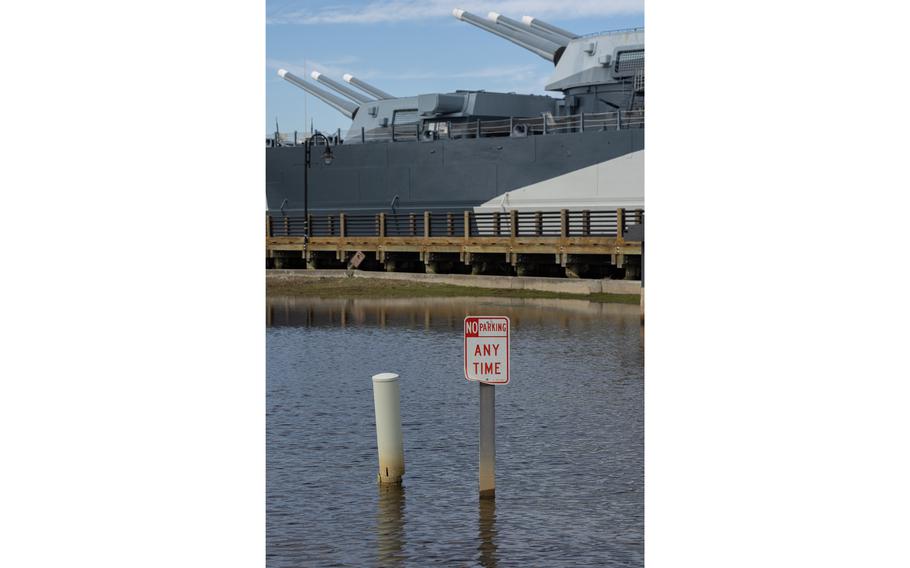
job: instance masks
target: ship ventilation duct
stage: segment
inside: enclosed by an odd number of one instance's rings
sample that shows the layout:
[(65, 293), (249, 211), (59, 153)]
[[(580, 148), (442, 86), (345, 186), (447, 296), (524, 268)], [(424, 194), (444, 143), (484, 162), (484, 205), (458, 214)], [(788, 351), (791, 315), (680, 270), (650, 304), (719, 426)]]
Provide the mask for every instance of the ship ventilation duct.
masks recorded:
[(564, 37), (568, 40), (575, 39), (579, 37), (578, 35), (530, 16), (523, 16), (522, 21), (525, 25), (532, 29), (540, 30)]
[(538, 28), (534, 28), (495, 12), (490, 11), (487, 16), (490, 21), (515, 31), (520, 32), (534, 36), (559, 46), (565, 47), (570, 40), (564, 36), (548, 32)]
[(377, 98), (382, 100), (387, 99), (394, 99), (396, 97), (377, 88), (363, 81), (356, 78), (350, 74), (346, 74), (342, 76), (344, 80), (365, 92), (377, 97)]
[(487, 20), (460, 9), (455, 9), (452, 14), (459, 19), (505, 39), (530, 51), (549, 61), (556, 63), (561, 55), (561, 46), (526, 32), (516, 31), (501, 25), (492, 24)]
[(359, 105), (374, 101), (375, 100), (360, 93), (325, 76), (321, 73), (317, 71), (313, 71), (310, 76), (315, 80), (325, 85), (335, 91), (350, 99)]
[(289, 82), (318, 98), (334, 108), (350, 119), (353, 119), (359, 107), (353, 104), (319, 88), (294, 75), (283, 69), (279, 69), (278, 75)]

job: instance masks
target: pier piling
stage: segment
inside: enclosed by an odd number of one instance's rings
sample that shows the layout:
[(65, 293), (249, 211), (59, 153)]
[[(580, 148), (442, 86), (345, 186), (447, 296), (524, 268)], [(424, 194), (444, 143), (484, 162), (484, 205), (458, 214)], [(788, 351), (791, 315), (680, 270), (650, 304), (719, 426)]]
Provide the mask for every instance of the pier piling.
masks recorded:
[(400, 411), (400, 396), (399, 375), (394, 373), (380, 373), (372, 377), (378, 454), (379, 463), (378, 482), (383, 483), (400, 483), (405, 470), (403, 444)]

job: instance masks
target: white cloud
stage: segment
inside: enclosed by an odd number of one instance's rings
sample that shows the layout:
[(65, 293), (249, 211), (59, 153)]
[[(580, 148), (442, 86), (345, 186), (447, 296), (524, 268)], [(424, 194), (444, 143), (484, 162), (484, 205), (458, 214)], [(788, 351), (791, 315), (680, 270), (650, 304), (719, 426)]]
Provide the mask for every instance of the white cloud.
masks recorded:
[(483, 17), (491, 10), (517, 19), (525, 15), (543, 18), (551, 17), (566, 19), (636, 13), (643, 13), (643, 0), (577, 0), (564, 2), (550, 0), (392, 0), (372, 0), (365, 5), (339, 4), (310, 9), (283, 8), (267, 15), (267, 22), (271, 24), (312, 24), (396, 22), (451, 17), (452, 8), (461, 8)]

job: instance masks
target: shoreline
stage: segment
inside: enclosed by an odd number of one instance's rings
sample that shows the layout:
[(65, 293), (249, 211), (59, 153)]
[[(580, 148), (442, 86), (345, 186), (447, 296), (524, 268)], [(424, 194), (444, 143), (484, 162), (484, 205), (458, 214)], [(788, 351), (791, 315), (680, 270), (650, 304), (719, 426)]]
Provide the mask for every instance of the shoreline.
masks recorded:
[(484, 276), (407, 273), (395, 273), (335, 270), (266, 270), (266, 292), (269, 297), (279, 295), (330, 298), (400, 298), (423, 297), (487, 297), (571, 299), (602, 303), (640, 304), (640, 281), (567, 279), (536, 277)]

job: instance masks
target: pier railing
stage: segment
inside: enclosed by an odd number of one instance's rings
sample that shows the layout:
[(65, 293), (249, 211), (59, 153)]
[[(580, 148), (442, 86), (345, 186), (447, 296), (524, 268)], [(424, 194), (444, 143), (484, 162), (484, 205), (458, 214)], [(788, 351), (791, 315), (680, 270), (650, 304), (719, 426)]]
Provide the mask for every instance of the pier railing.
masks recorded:
[[(448, 212), (426, 211), (421, 213), (331, 214), (309, 214), (310, 237), (468, 237), (474, 238), (495, 237), (605, 237), (622, 238), (630, 226), (643, 222), (644, 209), (621, 209), (612, 210), (507, 211), (495, 212), (452, 211)], [(267, 215), (267, 237), (302, 237), (307, 235), (307, 219), (302, 215)]]

